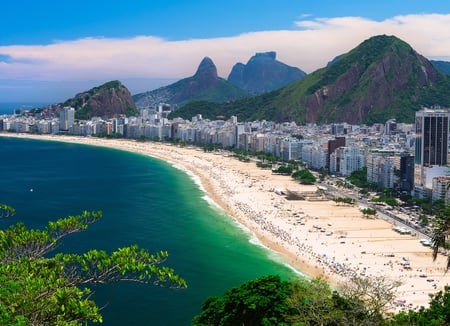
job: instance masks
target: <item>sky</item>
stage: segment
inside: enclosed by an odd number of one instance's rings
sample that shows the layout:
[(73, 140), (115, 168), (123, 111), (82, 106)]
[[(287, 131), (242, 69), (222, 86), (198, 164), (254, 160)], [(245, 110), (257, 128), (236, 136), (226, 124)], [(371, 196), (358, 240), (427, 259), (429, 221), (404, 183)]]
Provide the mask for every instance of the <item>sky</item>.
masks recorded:
[(383, 34), (396, 36), (408, 43), (419, 53), (430, 59), (450, 61), (450, 0), (380, 0), (376, 1), (350, 0), (324, 0), (320, 1), (292, 0), (198, 0), (194, 1), (158, 0), (109, 1), (99, 0), (56, 1), (50, 0), (23, 0), (19, 1), (4, 1), (0, 18), (0, 102), (59, 102), (110, 80), (120, 80), (134, 94), (154, 89), (193, 75), (204, 56), (210, 57), (216, 65), (220, 77), (227, 78), (234, 64), (238, 62), (246, 63), (256, 52), (276, 51), (278, 60), (309, 73), (323, 67), (335, 57), (348, 51), (372, 36)]

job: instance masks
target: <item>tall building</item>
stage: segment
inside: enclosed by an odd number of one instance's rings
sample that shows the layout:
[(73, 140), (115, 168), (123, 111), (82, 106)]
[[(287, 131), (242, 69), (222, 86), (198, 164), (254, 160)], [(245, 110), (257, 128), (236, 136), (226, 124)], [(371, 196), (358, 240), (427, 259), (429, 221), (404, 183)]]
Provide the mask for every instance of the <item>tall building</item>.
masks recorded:
[(432, 178), (438, 176), (444, 176), (448, 173), (449, 153), (448, 147), (449, 127), (450, 113), (449, 109), (424, 109), (416, 113), (415, 130), (416, 128), (415, 151), (415, 169), (414, 173), (415, 193), (419, 196), (430, 196), (432, 187)]
[(413, 190), (414, 180), (414, 156), (413, 156), (408, 153), (404, 153), (400, 154), (400, 167), (399, 165), (400, 176), (399, 185), (401, 190), (404, 191), (410, 192)]
[(62, 111), (60, 113), (60, 119), (59, 128), (61, 132), (68, 132), (73, 125), (74, 123), (74, 115), (75, 111), (74, 108), (70, 107), (64, 107)]
[(330, 165), (330, 157), (331, 155), (337, 148), (346, 146), (346, 138), (342, 136), (340, 137), (334, 137), (336, 138), (332, 140), (328, 140), (328, 145), (327, 150), (328, 148), (327, 159), (327, 166), (329, 169)]
[(394, 186), (394, 161), (392, 156), (392, 152), (373, 152), (366, 155), (367, 177), (367, 181), (375, 183), (381, 187), (386, 188), (392, 189)]
[(392, 135), (396, 133), (397, 131), (397, 124), (395, 119), (389, 119), (385, 124), (385, 135)]
[(349, 146), (347, 147), (339, 147), (331, 154), (330, 159), (330, 173), (338, 174), (344, 176), (348, 176), (354, 171), (362, 169), (365, 165), (365, 157), (358, 146)]
[(449, 189), (450, 181), (450, 177), (444, 177), (440, 176), (442, 177), (437, 177), (433, 178), (432, 187), (432, 201), (441, 200), (442, 200), (447, 204), (449, 203), (450, 199), (450, 193)]

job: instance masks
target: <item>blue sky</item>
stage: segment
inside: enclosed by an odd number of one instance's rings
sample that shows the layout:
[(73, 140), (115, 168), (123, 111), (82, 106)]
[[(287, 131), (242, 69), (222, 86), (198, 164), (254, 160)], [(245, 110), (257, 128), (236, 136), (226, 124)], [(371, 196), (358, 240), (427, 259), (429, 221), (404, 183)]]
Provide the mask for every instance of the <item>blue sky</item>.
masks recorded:
[(2, 2), (2, 16), (0, 20), (0, 102), (15, 101), (61, 101), (89, 88), (112, 79), (119, 79), (134, 93), (152, 89), (192, 75), (203, 57), (208, 56), (214, 61), (221, 77), (226, 78), (235, 62), (246, 62), (255, 52), (276, 51), (278, 60), (300, 68), (309, 73), (323, 66), (334, 57), (349, 50), (371, 36), (381, 34), (395, 35), (412, 45), (418, 52), (431, 59), (450, 60), (450, 1), (439, 0), (423, 1), (408, 0), (350, 1), (325, 0), (321, 1), (281, 0), (176, 1), (172, 0), (104, 1), (30, 1), (26, 0)]

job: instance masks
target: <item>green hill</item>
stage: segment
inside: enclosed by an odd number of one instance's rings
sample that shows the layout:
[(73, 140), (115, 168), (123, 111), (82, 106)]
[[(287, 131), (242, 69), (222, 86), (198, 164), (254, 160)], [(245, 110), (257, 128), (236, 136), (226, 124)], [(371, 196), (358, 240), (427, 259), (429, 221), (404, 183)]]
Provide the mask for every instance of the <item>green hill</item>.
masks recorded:
[(191, 103), (173, 112), (172, 117), (178, 116), (188, 119), (199, 112), (206, 118), (213, 118), (218, 115), (228, 117), (235, 114), (240, 121), (263, 119), (280, 122), (287, 121), (295, 121), (299, 123), (329, 123), (334, 122), (365, 123), (384, 122), (388, 119), (395, 118), (400, 122), (413, 122), (415, 112), (423, 106), (441, 105), (450, 107), (450, 81), (448, 77), (435, 69), (429, 61), (415, 51), (405, 42), (393, 36), (379, 35), (366, 40), (349, 52), (341, 56), (327, 67), (320, 69), (281, 89), (258, 96), (222, 104), (202, 103)]
[(120, 115), (136, 115), (138, 112), (129, 90), (119, 81), (115, 80), (93, 88), (88, 91), (77, 94), (75, 97), (67, 100), (61, 105), (75, 108), (75, 117), (78, 119), (89, 119), (96, 116), (106, 118), (111, 118)]

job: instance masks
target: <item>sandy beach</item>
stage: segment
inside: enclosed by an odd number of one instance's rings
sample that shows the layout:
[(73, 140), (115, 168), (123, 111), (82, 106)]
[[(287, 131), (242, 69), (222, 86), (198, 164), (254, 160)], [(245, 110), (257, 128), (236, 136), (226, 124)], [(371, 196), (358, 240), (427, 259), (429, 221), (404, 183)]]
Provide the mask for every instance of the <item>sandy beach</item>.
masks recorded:
[(236, 221), (247, 228), (268, 248), (279, 253), (287, 263), (311, 277), (324, 276), (331, 284), (338, 285), (354, 275), (383, 275), (402, 282), (397, 294), (398, 309), (402, 307), (416, 308), (422, 305), (427, 306), (430, 294), (444, 289), (444, 286), (450, 283), (450, 273), (445, 273), (444, 268), (447, 257), (439, 255), (437, 260), (433, 262), (430, 248), (422, 245), (416, 236), (396, 233), (391, 224), (383, 220), (365, 218), (356, 206), (339, 205), (330, 200), (292, 200), (279, 193), (279, 189), (301, 192), (314, 192), (318, 188), (314, 185), (304, 186), (294, 181), (288, 176), (273, 175), (271, 171), (258, 168), (254, 162), (244, 163), (223, 153), (207, 153), (195, 148), (184, 148), (156, 143), (63, 136), (43, 136), (8, 134), (0, 134), (1, 136), (43, 139), (110, 147), (139, 153), (157, 158), (189, 171), (200, 179), (203, 188), (214, 201)]

